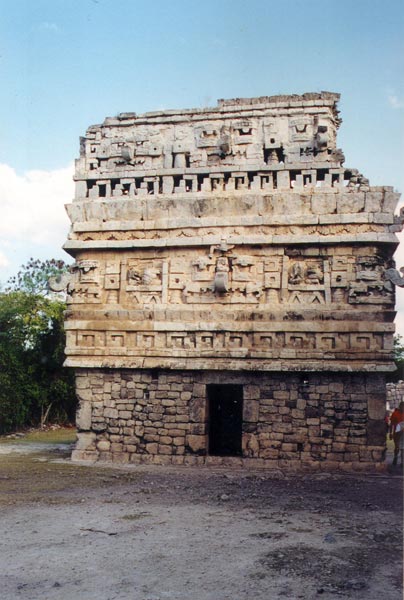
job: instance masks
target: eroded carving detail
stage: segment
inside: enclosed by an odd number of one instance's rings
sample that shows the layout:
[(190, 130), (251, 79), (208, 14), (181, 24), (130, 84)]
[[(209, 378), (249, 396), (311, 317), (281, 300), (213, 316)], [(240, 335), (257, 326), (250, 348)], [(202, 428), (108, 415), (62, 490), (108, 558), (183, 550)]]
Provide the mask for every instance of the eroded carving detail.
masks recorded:
[(213, 287), (215, 293), (223, 294), (229, 291), (229, 259), (223, 255), (222, 257), (218, 257), (216, 261), (214, 282)]
[(349, 286), (349, 303), (354, 304), (381, 304), (385, 303), (394, 304), (394, 290), (389, 280), (386, 280), (386, 272), (390, 270), (385, 268), (386, 262), (379, 256), (365, 256), (357, 259), (356, 268), (356, 281), (351, 282)]
[(79, 260), (70, 267), (70, 269), (72, 276), (67, 288), (68, 297), (68, 302), (81, 303), (101, 303), (101, 292), (99, 274), (99, 262), (94, 260)]
[(140, 351), (144, 350), (151, 354), (164, 352), (168, 355), (172, 354), (171, 349), (188, 349), (196, 355), (201, 348), (205, 351), (210, 349), (212, 357), (216, 350), (233, 350), (242, 349), (259, 353), (268, 352), (278, 354), (285, 350), (296, 350), (333, 351), (340, 354), (351, 351), (356, 348), (360, 351), (371, 350), (389, 350), (389, 342), (387, 336), (382, 334), (366, 333), (360, 334), (356, 333), (316, 332), (279, 332), (263, 331), (254, 333), (242, 331), (236, 332), (222, 332), (200, 331), (186, 332), (180, 331), (141, 332), (133, 332), (124, 330), (111, 332), (92, 330), (76, 332), (78, 346), (83, 349), (97, 347), (106, 351), (111, 347), (118, 349), (124, 348), (130, 354), (136, 354)]

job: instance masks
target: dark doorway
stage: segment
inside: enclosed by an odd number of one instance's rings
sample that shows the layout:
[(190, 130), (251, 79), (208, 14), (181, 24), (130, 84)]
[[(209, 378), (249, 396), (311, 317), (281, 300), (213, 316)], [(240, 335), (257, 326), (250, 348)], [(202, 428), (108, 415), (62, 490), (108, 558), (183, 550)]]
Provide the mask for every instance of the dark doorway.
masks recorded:
[(209, 405), (209, 452), (211, 455), (226, 456), (240, 456), (242, 453), (242, 423), (243, 401), (243, 389), (241, 385), (214, 385), (212, 384), (207, 386), (208, 399)]

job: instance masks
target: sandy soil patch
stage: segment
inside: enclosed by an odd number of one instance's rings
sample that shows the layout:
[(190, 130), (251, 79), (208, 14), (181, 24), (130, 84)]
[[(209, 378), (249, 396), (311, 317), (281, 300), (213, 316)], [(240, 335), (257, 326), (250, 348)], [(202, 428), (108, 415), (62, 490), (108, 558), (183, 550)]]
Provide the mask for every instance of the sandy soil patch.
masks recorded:
[[(0, 452), (0, 496), (1, 524), (0, 579), (2, 600), (245, 600), (309, 599), (402, 600), (402, 478), (399, 470), (383, 475), (296, 475), (274, 472), (203, 468), (144, 467), (116, 468), (75, 465), (68, 460), (68, 439), (49, 442), (7, 440), (8, 452)], [(13, 445), (18, 447), (44, 443), (32, 453), (13, 451)]]

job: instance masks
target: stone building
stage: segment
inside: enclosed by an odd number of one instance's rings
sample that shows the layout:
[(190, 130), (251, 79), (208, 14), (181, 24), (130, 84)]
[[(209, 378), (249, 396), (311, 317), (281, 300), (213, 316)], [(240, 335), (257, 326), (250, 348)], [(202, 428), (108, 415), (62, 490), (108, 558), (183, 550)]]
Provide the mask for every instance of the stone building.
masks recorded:
[(403, 283), (391, 260), (403, 220), (393, 214), (399, 195), (390, 187), (374, 187), (355, 169), (343, 167), (344, 157), (335, 142), (340, 119), (337, 107), (339, 94), (324, 92), (300, 95), (221, 100), (215, 108), (120, 114), (88, 129), (75, 167), (76, 197), (67, 208), (72, 225), (65, 249), (76, 259), (68, 286), (66, 365), (75, 368), (79, 407), (77, 421), (79, 433), (73, 459), (158, 464), (229, 464), (259, 466), (359, 469), (382, 468), (384, 457), (385, 372), (393, 370), (394, 283)]
[(393, 409), (398, 408), (400, 402), (404, 401), (404, 380), (400, 380), (395, 383), (389, 382), (386, 386), (386, 404), (388, 409), (392, 411)]

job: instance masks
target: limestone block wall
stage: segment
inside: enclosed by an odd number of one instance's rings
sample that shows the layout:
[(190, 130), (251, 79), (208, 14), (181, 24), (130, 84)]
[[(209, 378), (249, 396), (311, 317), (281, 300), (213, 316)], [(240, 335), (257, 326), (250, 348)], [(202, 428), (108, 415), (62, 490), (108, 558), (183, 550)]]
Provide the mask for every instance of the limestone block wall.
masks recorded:
[[(206, 464), (225, 465), (264, 466), (276, 468), (306, 467), (312, 469), (369, 470), (382, 469), (385, 449), (385, 430), (383, 420), (385, 409), (385, 389), (383, 375), (351, 373), (313, 373), (305, 374), (204, 372), (84, 369), (77, 372), (77, 388), (80, 404), (77, 421), (79, 440), (73, 455), (75, 460), (100, 460), (121, 463), (138, 463), (201, 465)], [(207, 384), (239, 384), (243, 389), (242, 450), (240, 457), (209, 456), (209, 408), (207, 400)]]
[(396, 383), (386, 383), (386, 400), (391, 410), (398, 407), (400, 402), (404, 401), (404, 381), (401, 380)]
[[(384, 444), (385, 373), (395, 369), (392, 358), (395, 309), (395, 285), (404, 285), (404, 280), (392, 261), (404, 215), (393, 214), (400, 196), (389, 186), (374, 187), (357, 169), (345, 166), (343, 152), (336, 146), (339, 123), (338, 94), (323, 92), (313, 94), (222, 100), (213, 108), (120, 114), (88, 129), (82, 141), (75, 171), (76, 195), (67, 209), (72, 225), (65, 248), (75, 259), (68, 285), (66, 364), (76, 370), (80, 406), (78, 418), (79, 441), (73, 457), (134, 462), (219, 463), (224, 462), (276, 466), (299, 464), (347, 468), (381, 466)], [(214, 424), (223, 425), (214, 410), (229, 402), (226, 426), (230, 433), (241, 421), (242, 431), (231, 449), (212, 447)], [(234, 391), (234, 416), (230, 409)], [(235, 388), (213, 388), (224, 384)]]

